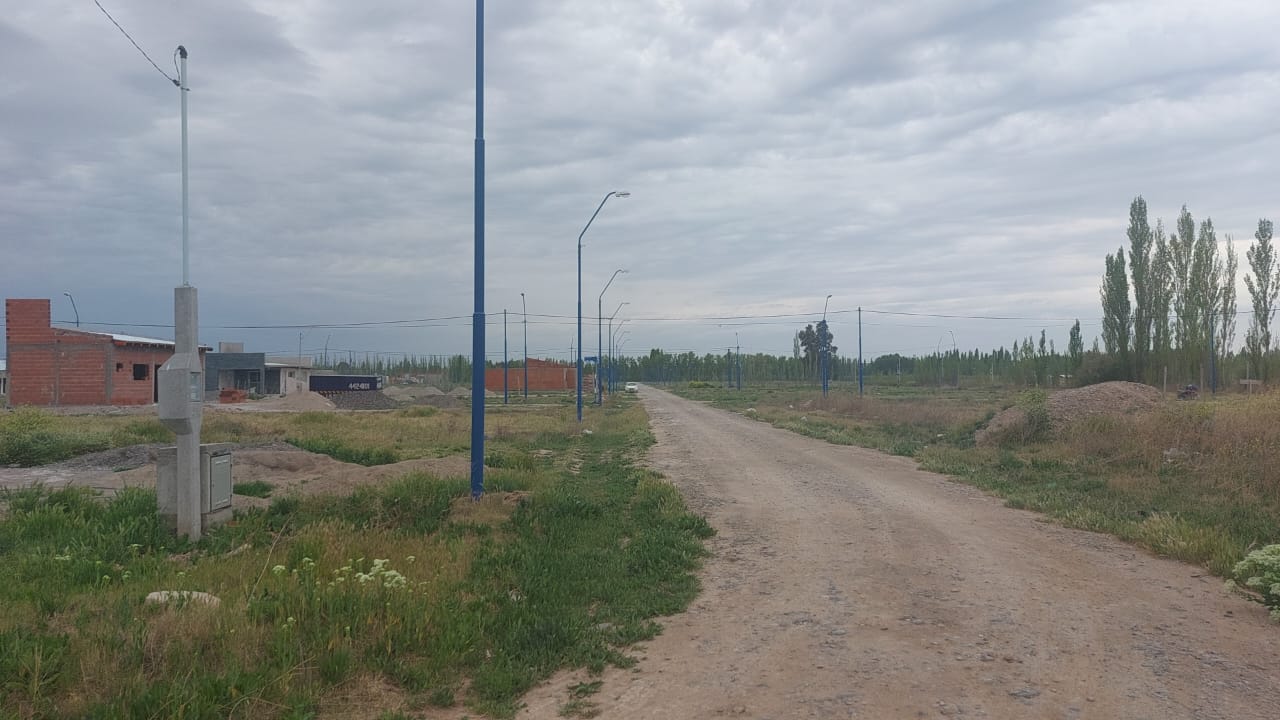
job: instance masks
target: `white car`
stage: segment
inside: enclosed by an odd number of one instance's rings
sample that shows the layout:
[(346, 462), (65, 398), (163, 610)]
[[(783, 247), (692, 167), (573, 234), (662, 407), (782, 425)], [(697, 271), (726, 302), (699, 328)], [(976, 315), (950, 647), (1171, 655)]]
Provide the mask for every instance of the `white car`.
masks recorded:
[(627, 382), (624, 387), (625, 392), (632, 393), (638, 392), (638, 384), (634, 382)]

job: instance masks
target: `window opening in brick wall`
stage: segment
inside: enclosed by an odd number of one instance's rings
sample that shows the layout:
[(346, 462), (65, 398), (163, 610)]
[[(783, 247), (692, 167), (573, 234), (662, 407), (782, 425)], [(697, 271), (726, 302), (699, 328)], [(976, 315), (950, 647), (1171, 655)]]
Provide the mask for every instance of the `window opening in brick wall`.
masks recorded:
[(149, 376), (149, 369), (147, 364), (133, 364), (133, 379), (138, 381), (147, 380)]

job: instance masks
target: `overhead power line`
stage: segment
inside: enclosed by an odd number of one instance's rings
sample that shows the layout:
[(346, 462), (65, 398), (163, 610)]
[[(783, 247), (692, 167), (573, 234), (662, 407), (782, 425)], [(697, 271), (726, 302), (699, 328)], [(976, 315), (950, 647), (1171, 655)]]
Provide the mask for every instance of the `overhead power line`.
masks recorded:
[[(170, 76), (155, 63), (152, 59), (98, 1), (94, 0), (95, 4), (102, 12), (156, 70), (158, 72), (175, 86), (180, 88), (180, 82), (176, 79)], [(177, 53), (175, 49), (175, 58)]]

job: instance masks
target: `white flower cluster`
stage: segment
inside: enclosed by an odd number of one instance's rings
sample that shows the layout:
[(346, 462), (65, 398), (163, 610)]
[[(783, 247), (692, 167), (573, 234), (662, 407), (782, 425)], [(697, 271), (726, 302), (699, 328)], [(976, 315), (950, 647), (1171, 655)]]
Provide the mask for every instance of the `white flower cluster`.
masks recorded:
[(361, 586), (372, 584), (381, 586), (388, 589), (407, 587), (407, 579), (404, 575), (388, 566), (390, 561), (386, 559), (374, 559), (373, 564), (368, 572), (355, 572), (352, 566), (363, 560), (362, 558), (334, 571), (334, 578), (329, 584), (330, 588), (344, 583), (351, 577)]

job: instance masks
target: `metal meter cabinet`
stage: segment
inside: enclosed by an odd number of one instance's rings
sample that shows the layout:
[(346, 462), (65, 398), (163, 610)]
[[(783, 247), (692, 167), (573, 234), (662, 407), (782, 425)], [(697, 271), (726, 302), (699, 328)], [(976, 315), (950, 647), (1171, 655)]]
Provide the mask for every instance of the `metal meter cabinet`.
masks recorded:
[[(200, 445), (200, 501), (202, 528), (206, 529), (225, 522), (232, 518), (233, 468), (232, 443), (208, 443)], [(176, 463), (177, 459), (176, 447), (159, 448), (157, 462), (157, 494), (158, 512), (168, 528), (176, 530), (177, 492)]]

